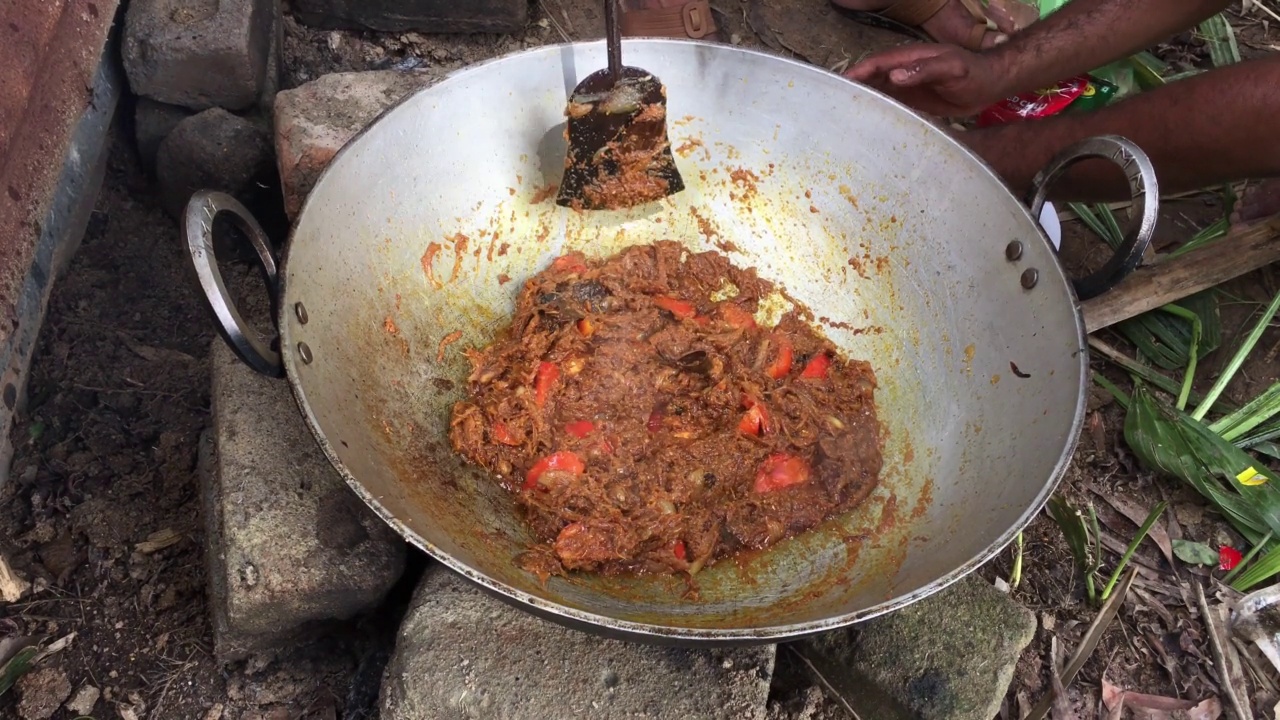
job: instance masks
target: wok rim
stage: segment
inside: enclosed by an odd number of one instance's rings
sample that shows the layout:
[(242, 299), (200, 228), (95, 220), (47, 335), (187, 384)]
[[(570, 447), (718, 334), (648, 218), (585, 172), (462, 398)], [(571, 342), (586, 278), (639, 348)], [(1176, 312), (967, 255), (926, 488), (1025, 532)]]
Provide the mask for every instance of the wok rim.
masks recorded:
[[(695, 628), (630, 621), (568, 606), (533, 596), (492, 578), (433, 545), (394, 516), (346, 467), (321, 429), (306, 396), (293, 352), (280, 353), (286, 379), (309, 430), (327, 459), (355, 494), (404, 540), (497, 599), (541, 617), (582, 630), (642, 642), (698, 646), (767, 644), (794, 640), (842, 628), (899, 610), (952, 586), (998, 555), (1036, 518), (1064, 478), (1078, 444), (1086, 409), (1089, 356), (1082, 308), (1065, 268), (1040, 224), (985, 160), (908, 106), (875, 88), (859, 84), (819, 67), (763, 51), (698, 40), (651, 38), (624, 38), (624, 44), (676, 47), (677, 42), (704, 46), (714, 52), (732, 52), (788, 64), (804, 73), (836, 78), (867, 92), (919, 121), (930, 132), (952, 145), (1017, 205), (1027, 225), (1051, 253), (1054, 281), (1062, 284), (1069, 298), (1077, 343), (1079, 370), (1075, 407), (1067, 442), (1040, 492), (1016, 521), (984, 550), (924, 586), (857, 611), (811, 621), (755, 627)], [(323, 182), (364, 135), (377, 131), (383, 119), (423, 93), (484, 71), (488, 66), (523, 56), (562, 52), (574, 48), (606, 45), (604, 40), (553, 44), (515, 51), (456, 70), (436, 82), (412, 92), (384, 110), (343, 145), (319, 175), (290, 226), (280, 264), (276, 323), (282, 349), (292, 346), (288, 321), (289, 265), (297, 230)]]

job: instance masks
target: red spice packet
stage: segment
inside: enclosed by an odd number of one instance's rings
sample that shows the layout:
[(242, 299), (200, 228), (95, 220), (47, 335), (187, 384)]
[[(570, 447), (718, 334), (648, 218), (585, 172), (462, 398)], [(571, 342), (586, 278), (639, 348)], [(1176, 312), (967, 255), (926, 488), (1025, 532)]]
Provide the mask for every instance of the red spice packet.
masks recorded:
[(989, 107), (980, 113), (977, 122), (977, 127), (984, 127), (1029, 119), (1044, 118), (1060, 113), (1084, 93), (1089, 81), (1088, 76), (1082, 75), (1062, 81), (1051, 87), (1019, 94), (1005, 99)]

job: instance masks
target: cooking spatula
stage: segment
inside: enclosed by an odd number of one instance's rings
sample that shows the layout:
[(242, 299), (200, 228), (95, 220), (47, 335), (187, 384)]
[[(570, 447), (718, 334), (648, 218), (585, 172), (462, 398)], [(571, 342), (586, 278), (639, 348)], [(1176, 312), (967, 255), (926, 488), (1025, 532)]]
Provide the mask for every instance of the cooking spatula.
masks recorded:
[(557, 204), (583, 210), (618, 210), (658, 200), (684, 190), (684, 182), (676, 167), (667, 132), (665, 88), (657, 77), (643, 69), (623, 66), (617, 0), (605, 0), (605, 11), (608, 67), (588, 75), (575, 87), (566, 110), (567, 119), (566, 136), (568, 147), (564, 176), (559, 189)]

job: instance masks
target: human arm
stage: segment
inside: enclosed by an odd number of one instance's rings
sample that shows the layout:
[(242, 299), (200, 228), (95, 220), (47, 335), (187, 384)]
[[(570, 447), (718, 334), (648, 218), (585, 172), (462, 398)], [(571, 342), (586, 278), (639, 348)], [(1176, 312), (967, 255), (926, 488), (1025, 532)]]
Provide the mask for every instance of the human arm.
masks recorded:
[(967, 116), (1009, 95), (1052, 84), (1128, 56), (1195, 25), (1225, 8), (1230, 0), (1071, 0), (1062, 8), (998, 46), (978, 54), (950, 45), (912, 44), (872, 55), (849, 68), (845, 76), (885, 91), (915, 108), (943, 116)]
[[(1280, 142), (1275, 133), (1275, 118), (1280, 117), (1280, 55), (1273, 55), (1197, 75), (1088, 113), (1071, 114), (955, 133), (955, 137), (987, 161), (1017, 195), (1025, 195), (1035, 174), (1061, 150), (1090, 136), (1118, 134), (1136, 143), (1152, 160), (1162, 193), (1177, 193), (1250, 178), (1280, 177)], [(1049, 199), (1075, 201), (1111, 201), (1127, 199), (1129, 192), (1123, 177), (1106, 161), (1085, 161), (1075, 167), (1053, 187)]]
[(1081, 74), (1141, 51), (1195, 26), (1226, 8), (1231, 0), (1072, 0), (1060, 9), (989, 52), (1004, 81), (1001, 95), (1051, 85), (1065, 78)]

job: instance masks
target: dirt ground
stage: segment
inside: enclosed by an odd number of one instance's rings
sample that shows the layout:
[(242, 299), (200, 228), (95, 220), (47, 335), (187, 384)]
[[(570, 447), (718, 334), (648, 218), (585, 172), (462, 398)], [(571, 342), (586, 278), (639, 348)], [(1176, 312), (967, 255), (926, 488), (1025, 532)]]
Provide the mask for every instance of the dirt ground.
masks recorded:
[[(18, 692), (0, 697), (0, 717), (26, 717), (42, 701), (56, 704), (88, 684), (102, 692), (92, 717), (257, 720), (375, 718), (378, 681), (395, 623), (416, 575), (412, 570), (379, 615), (278, 659), (257, 658), (227, 669), (214, 663), (205, 600), (196, 475), (196, 447), (209, 421), (208, 348), (215, 338), (180, 254), (177, 224), (160, 210), (156, 192), (128, 140), (118, 140), (86, 239), (65, 277), (57, 281), (32, 370), (27, 410), (16, 430), (12, 481), (0, 496), (0, 551), (39, 591), (0, 609), (0, 637), (28, 634), (75, 638)], [(1197, 699), (1219, 694), (1200, 614), (1177, 589), (1179, 582), (1209, 573), (1172, 567), (1147, 543), (1138, 550), (1142, 594), (1135, 593), (1068, 691), (1080, 718), (1097, 717), (1101, 679), (1141, 692)], [(600, 36), (603, 24), (595, 2), (541, 0), (525, 33), (513, 36), (376, 35), (311, 30), (286, 19), (285, 87), (295, 86), (328, 72), (431, 64), (451, 68), (534, 45)], [(1093, 501), (1107, 532), (1126, 545), (1136, 528), (1105, 499), (1119, 497), (1145, 508), (1168, 498), (1177, 530), (1185, 538), (1241, 544), (1194, 493), (1142, 470), (1124, 446), (1119, 408), (1099, 393), (1063, 494), (1075, 502)], [(1018, 717), (1049, 688), (1049, 636), (1072, 649), (1094, 616), (1058, 527), (1042, 514), (1025, 532), (1024, 578), (1012, 595), (1036, 613), (1042, 625), (1018, 669), (1002, 716)], [(908, 38), (836, 18), (824, 1), (723, 0), (718, 18), (731, 42), (782, 52), (831, 69)], [(842, 711), (814, 688), (787, 652), (780, 652), (773, 704), (775, 718), (844, 718)], [(1279, 288), (1266, 270), (1233, 284), (1228, 290), (1243, 300), (1224, 307), (1225, 349), (1202, 359), (1201, 378), (1211, 379), (1242, 326)], [(1179, 242), (1224, 212), (1212, 199), (1196, 198), (1165, 204), (1161, 242)], [(1227, 395), (1247, 398), (1280, 375), (1274, 349), (1251, 360)], [(1245, 55), (1279, 50), (1280, 34), (1255, 12), (1237, 19)], [(1159, 52), (1166, 60), (1203, 65), (1204, 47), (1190, 34)], [(1067, 226), (1070, 257), (1086, 264), (1096, 259), (1077, 223)], [(1011, 577), (1011, 550), (979, 571), (990, 579)], [(1259, 696), (1254, 706), (1268, 718), (1276, 698)], [(1280, 338), (1269, 332), (1261, 347), (1272, 348)], [(1123, 377), (1099, 362), (1096, 368), (1119, 380)], [(58, 709), (54, 720), (75, 716)]]

